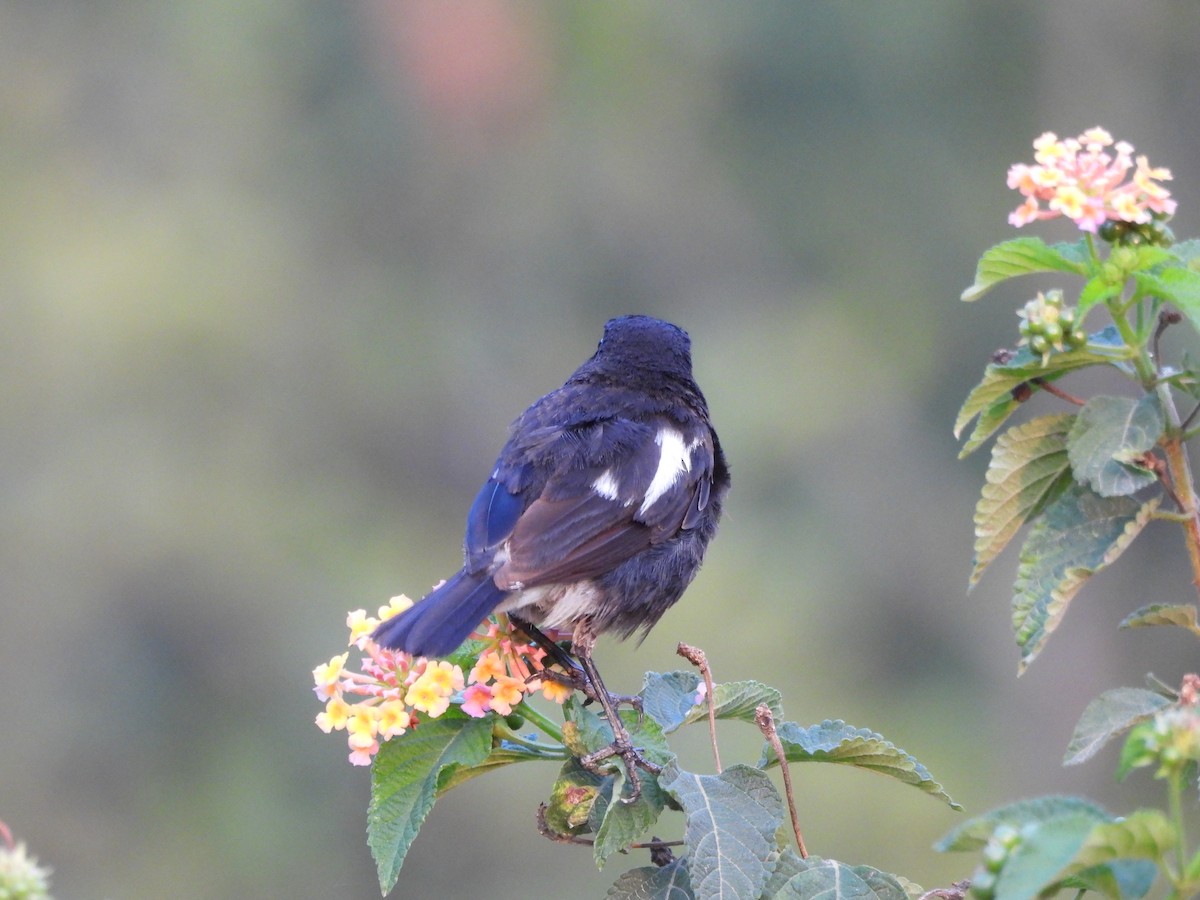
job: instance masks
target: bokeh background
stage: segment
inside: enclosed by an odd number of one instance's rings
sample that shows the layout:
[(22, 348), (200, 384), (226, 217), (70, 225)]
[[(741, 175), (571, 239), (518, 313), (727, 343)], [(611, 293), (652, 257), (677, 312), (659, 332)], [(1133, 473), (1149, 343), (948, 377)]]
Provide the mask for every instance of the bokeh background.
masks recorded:
[[(1010, 236), (1005, 171), (1045, 129), (1068, 135), (1100, 123), (1176, 173), (1177, 234), (1200, 233), (1200, 6), (1186, 0), (1132, 4), (1110, 0), (703, 4), (406, 0), (321, 3), (4, 0), (0, 11), (0, 816), (50, 865), (60, 898), (377, 897), (364, 831), (369, 772), (348, 766), (343, 738), (318, 732), (310, 669), (343, 648), (345, 611), (422, 590), (457, 567), (463, 516), (513, 417), (590, 355), (607, 317), (636, 310), (674, 320), (692, 333), (697, 371), (735, 471), (726, 519), (701, 578), (640, 648), (603, 641), (597, 655), (614, 689), (637, 690), (641, 671), (677, 669), (676, 641), (703, 646), (721, 679), (757, 678), (782, 688), (788, 717), (807, 724), (832, 716), (875, 729), (920, 758), (971, 813), (1038, 792), (1086, 792), (1118, 812), (1159, 797), (1148, 776), (1113, 783), (1114, 750), (1075, 770), (1058, 764), (1077, 715), (1096, 693), (1155, 673), (1172, 683), (1196, 663), (1185, 634), (1116, 631), (1123, 614), (1144, 603), (1190, 599), (1178, 535), (1158, 524), (1078, 599), (1040, 660), (1018, 681), (1007, 608), (1016, 555), (1010, 550), (970, 596), (971, 514), (988, 454), (957, 462), (951, 418), (993, 349), (1016, 340), (1014, 308), (1043, 283), (1031, 279), (969, 307), (957, 302), (984, 248)], [(439, 802), (410, 853), (396, 897), (598, 897), (638, 856), (595, 870), (588, 851), (539, 838), (532, 818), (554, 772), (521, 767), (467, 784)], [(900, 872), (929, 887), (969, 875), (973, 859), (934, 855), (929, 845), (962, 818), (914, 790), (875, 776), (810, 765), (795, 772), (807, 841), (817, 853)], [(722, 732), (726, 758), (758, 756), (756, 735), (734, 725)], [(680, 742), (693, 765), (706, 766), (702, 735)]]

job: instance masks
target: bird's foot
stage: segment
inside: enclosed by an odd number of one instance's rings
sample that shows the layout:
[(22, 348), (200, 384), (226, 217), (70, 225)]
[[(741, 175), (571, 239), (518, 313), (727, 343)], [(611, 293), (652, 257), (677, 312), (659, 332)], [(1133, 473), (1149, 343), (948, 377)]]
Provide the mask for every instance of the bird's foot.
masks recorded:
[[(639, 769), (656, 776), (662, 772), (662, 766), (646, 758), (639, 749), (633, 745), (631, 737), (624, 724), (619, 719), (610, 722), (614, 732), (614, 739), (610, 744), (580, 758), (579, 761), (583, 767), (596, 774), (603, 774), (603, 762), (614, 757), (619, 757), (625, 768), (630, 786), (630, 792), (620, 797), (620, 802), (627, 805), (634, 803), (640, 798), (642, 791)], [(617, 701), (617, 697), (610, 695), (610, 700)]]

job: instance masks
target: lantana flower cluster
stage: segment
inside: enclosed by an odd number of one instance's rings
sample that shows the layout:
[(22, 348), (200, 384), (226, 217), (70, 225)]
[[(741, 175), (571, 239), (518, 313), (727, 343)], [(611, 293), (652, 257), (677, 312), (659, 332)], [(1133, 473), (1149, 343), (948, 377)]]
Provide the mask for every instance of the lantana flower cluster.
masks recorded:
[(40, 866), (37, 859), (28, 853), (24, 842), (14, 840), (13, 835), (4, 822), (0, 820), (0, 898), (18, 900), (50, 900), (49, 883), (50, 867)]
[(1007, 186), (1017, 190), (1027, 199), (1009, 216), (1010, 224), (1019, 227), (1038, 220), (1063, 216), (1072, 220), (1081, 230), (1096, 233), (1108, 221), (1141, 224), (1168, 218), (1175, 212), (1176, 202), (1159, 182), (1173, 178), (1168, 169), (1151, 167), (1146, 156), (1133, 157), (1134, 149), (1127, 141), (1115, 142), (1106, 129), (1095, 127), (1074, 138), (1060, 139), (1050, 131), (1033, 141), (1035, 164), (1017, 163), (1008, 170)]
[(361, 609), (348, 613), (349, 645), (363, 652), (358, 672), (348, 668), (349, 650), (314, 668), (314, 691), (326, 707), (316, 718), (316, 725), (324, 731), (345, 730), (350, 749), (349, 760), (353, 765), (369, 765), (382, 742), (416, 728), (422, 716), (435, 720), (455, 703), (469, 716), (481, 717), (493, 712), (505, 716), (529, 694), (540, 690), (545, 697), (561, 704), (572, 692), (570, 687), (543, 674), (545, 651), (517, 638), (505, 615), (489, 622), (485, 630), (470, 636), (483, 644), (475, 664), (465, 676), (462, 667), (450, 661), (420, 657), (380, 647), (369, 637), (381, 622), (413, 606), (410, 598), (400, 595), (379, 609), (375, 618)]

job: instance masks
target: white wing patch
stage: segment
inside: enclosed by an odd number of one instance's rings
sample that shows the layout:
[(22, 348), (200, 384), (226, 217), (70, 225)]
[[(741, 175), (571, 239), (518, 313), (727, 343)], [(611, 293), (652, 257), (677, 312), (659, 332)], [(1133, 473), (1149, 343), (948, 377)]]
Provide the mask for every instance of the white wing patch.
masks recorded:
[(680, 476), (691, 470), (691, 453), (697, 444), (686, 445), (682, 434), (673, 428), (661, 428), (654, 439), (660, 448), (660, 456), (657, 468), (638, 511), (639, 515), (643, 515), (653, 506), (656, 501), (672, 488)]
[(616, 501), (619, 497), (619, 486), (611, 469), (607, 469), (593, 482), (592, 487), (593, 491), (599, 496), (610, 501)]

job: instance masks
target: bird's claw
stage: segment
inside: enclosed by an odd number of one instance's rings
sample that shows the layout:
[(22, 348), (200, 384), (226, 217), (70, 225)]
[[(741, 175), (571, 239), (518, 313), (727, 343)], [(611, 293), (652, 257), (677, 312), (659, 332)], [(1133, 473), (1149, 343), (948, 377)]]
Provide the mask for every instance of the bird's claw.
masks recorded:
[(624, 765), (630, 785), (629, 794), (620, 796), (620, 802), (625, 805), (633, 804), (641, 797), (642, 787), (638, 769), (642, 769), (656, 776), (662, 773), (662, 766), (649, 760), (633, 745), (627, 732), (622, 728), (623, 733), (615, 736), (612, 743), (579, 759), (582, 766), (595, 774), (602, 774), (602, 762), (613, 757), (619, 757)]

